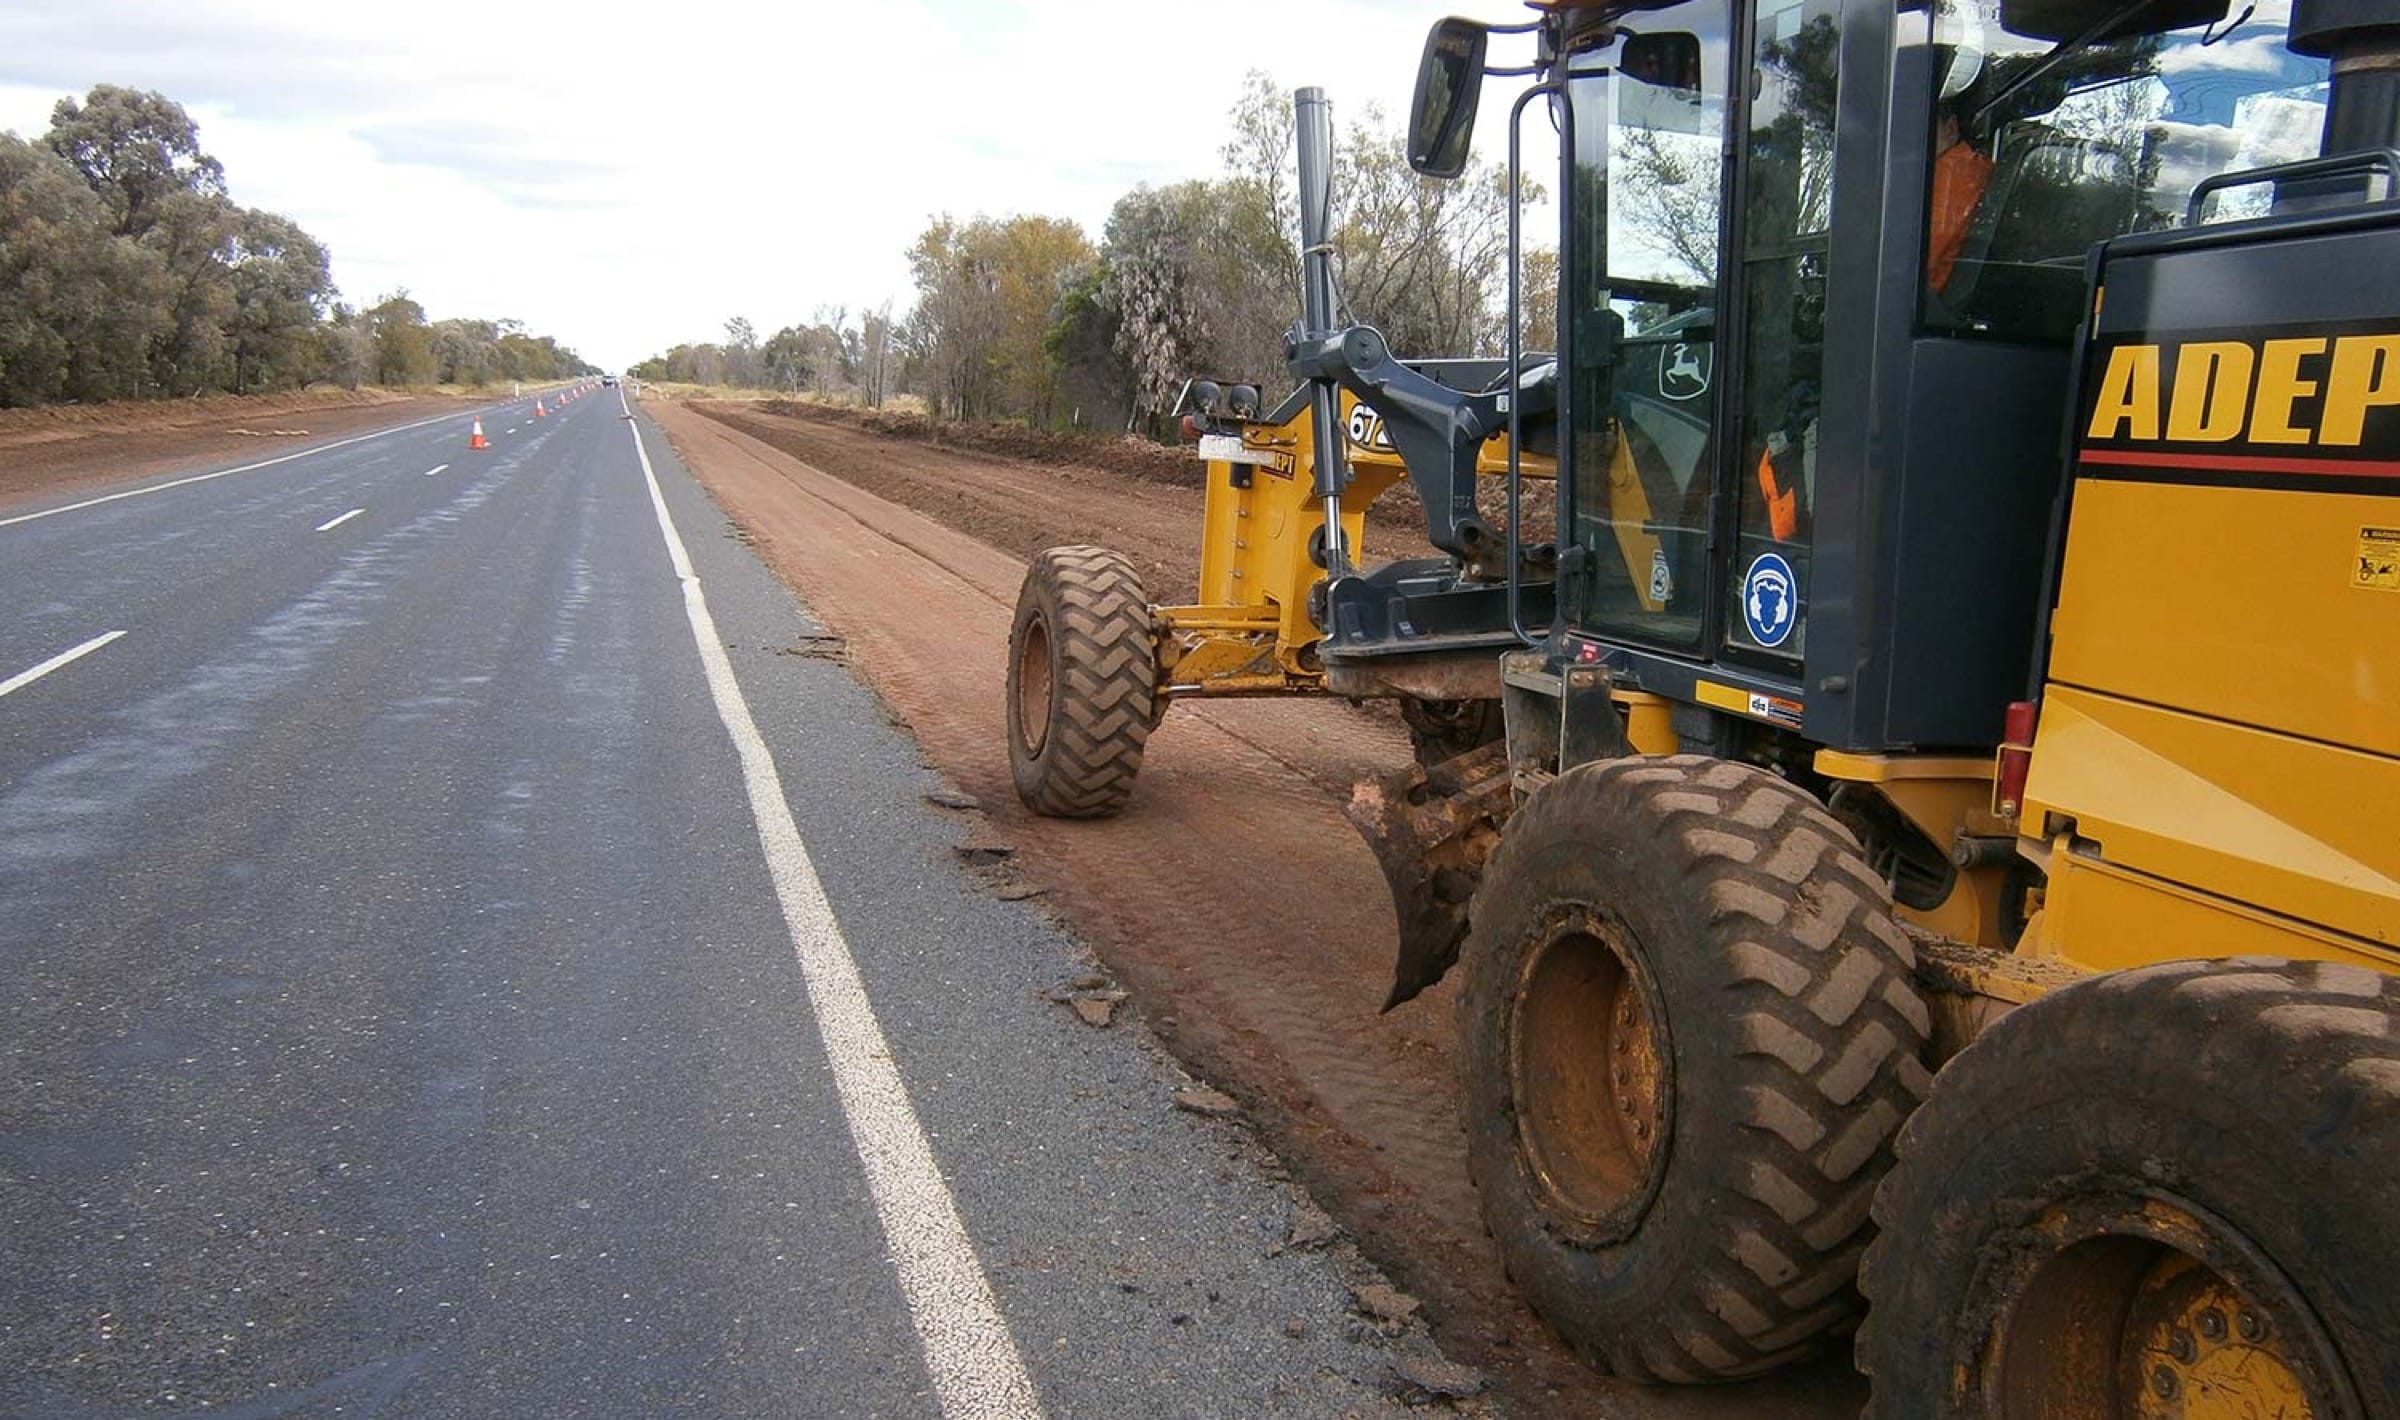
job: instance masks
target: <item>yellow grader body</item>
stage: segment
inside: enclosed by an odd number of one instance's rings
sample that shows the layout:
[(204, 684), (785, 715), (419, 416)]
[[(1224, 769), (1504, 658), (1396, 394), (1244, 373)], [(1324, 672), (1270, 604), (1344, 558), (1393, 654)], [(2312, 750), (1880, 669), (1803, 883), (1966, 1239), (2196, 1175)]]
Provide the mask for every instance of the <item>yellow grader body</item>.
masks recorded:
[[(1349, 805), (1391, 884), (1401, 937), (1388, 1010), (1457, 969), (1464, 1126), (1486, 1230), (1530, 1305), (1596, 1366), (1644, 1382), (1756, 1376), (1854, 1332), (1878, 1420), (2400, 1419), (2400, 669), (2400, 0), (2303, 0), (2261, 16), (2210, 0), (2023, 0), (1894, 8), (1884, 0), (1648, 0), (1545, 10), (1519, 118), (1540, 101), (1561, 133), (1560, 350), (1440, 381), (1362, 325), (1333, 329), (1324, 212), (1303, 205), (1304, 314), (1286, 355), (1304, 390), (1273, 416), (1209, 422), (1206, 542), (1197, 604), (1155, 608), (1115, 553), (1067, 547), (1037, 557), (1019, 604), (1008, 718), (1019, 795), (1039, 812), (1098, 818), (1125, 806), (1148, 734), (1179, 697), (1316, 693), (1398, 697), (1420, 737), (1420, 766)], [(1429, 35), (1409, 141), (1420, 173), (1458, 176), (1495, 28), (1452, 18)], [(1367, 508), (1404, 479), (1420, 492), (1429, 547), (1376, 566), (1363, 555)], [(1726, 234), (1663, 270), (1634, 195), (1648, 183)], [(2270, 111), (2323, 125), (2318, 156), (2262, 163), (2242, 147)], [(1330, 119), (1301, 94), (1301, 193), (1321, 203)], [(1532, 542), (1518, 496), (1531, 477), (1555, 486), (1555, 542)], [(1482, 519), (1471, 487), (1497, 477), (1512, 494), (1506, 527)]]
[[(2400, 719), (2385, 688), (2398, 683), (2400, 639), (2381, 603), (2338, 578), (2285, 588), (2280, 570), (2236, 554), (2270, 528), (2269, 543), (2347, 544), (2375, 517), (2375, 499), (2329, 500), (2320, 495), (2131, 484), (2083, 504), (2061, 594), (2052, 675), (2023, 809), (1994, 803), (1997, 756), (1814, 751), (1813, 769), (1828, 780), (1868, 787), (1935, 843), (1968, 845), (1951, 891), (1933, 906), (1898, 911), (1938, 943), (1927, 970), (1941, 990), (2014, 1005), (2083, 974), (2181, 957), (2266, 954), (2400, 968), (2400, 754)], [(1326, 689), (1309, 592), (1322, 580), (1322, 511), (1311, 495), (1310, 408), (1299, 401), (1286, 418), (1215, 436), (1207, 466), (1198, 600), (1151, 608), (1159, 699), (1310, 694)], [(1341, 501), (1344, 542), (1357, 556), (1368, 551), (1366, 510), (1408, 476), (1373, 410), (1346, 391), (1340, 400), (1350, 480)], [(1634, 750), (1664, 756), (1682, 749), (1660, 696), (1613, 688)], [(2161, 597), (2147, 568), (2196, 556), (2238, 578), (2219, 599)], [(1737, 687), (1700, 680), (1699, 701), (1768, 723), (1774, 714)], [(2048, 883), (2028, 901), (2010, 888), (2021, 857), (2043, 867)], [(1478, 472), (1495, 481), (1508, 476), (1507, 439), (1497, 435), (1483, 449)], [(1526, 480), (1550, 480), (1552, 460), (1529, 452), (1520, 465)], [(2166, 706), (2231, 706), (2236, 714), (2198, 716)], [(2286, 674), (2254, 674), (2267, 654)], [(2044, 833), (2046, 823), (2080, 826), (2064, 837)]]
[[(1323, 634), (1309, 614), (1309, 593), (1326, 575), (1322, 560), (1324, 513), (1312, 493), (1312, 412), (1306, 401), (1296, 401), (1290, 413), (1272, 422), (1244, 422), (1237, 433), (1207, 435), (1202, 451), (1229, 455), (1207, 458), (1201, 565), (1195, 605), (1156, 607), (1153, 613), (1159, 639), (1159, 696), (1169, 700), (1190, 696), (1248, 696), (1315, 693), (1324, 689), (1324, 667), (1316, 651)], [(1382, 433), (1376, 414), (1346, 392), (1339, 401), (1350, 480), (1340, 499), (1343, 542), (1355, 558), (1366, 550), (1366, 512), (1375, 501), (1408, 477), (1405, 463)], [(1497, 435), (1485, 448), (1477, 471), (1494, 480), (1508, 476), (1506, 439)], [(1521, 465), (1524, 478), (1548, 480), (1552, 461), (1530, 454)]]

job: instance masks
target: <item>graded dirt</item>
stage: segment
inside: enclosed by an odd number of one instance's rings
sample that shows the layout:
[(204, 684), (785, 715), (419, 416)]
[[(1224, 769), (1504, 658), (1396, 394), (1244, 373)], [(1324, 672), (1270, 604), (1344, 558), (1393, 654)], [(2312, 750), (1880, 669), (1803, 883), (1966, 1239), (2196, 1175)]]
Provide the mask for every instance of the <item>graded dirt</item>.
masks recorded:
[(1521, 1415), (1825, 1420), (1857, 1413), (1864, 1390), (1841, 1356), (1769, 1381), (1709, 1390), (1646, 1390), (1614, 1383), (1582, 1366), (1515, 1297), (1482, 1229), (1461, 1136), (1451, 984), (1387, 1016), (1377, 1014), (1389, 982), (1393, 918), (1374, 860), (1338, 811), (1353, 781), (1403, 768), (1411, 750), (1393, 716), (1328, 700), (1179, 704), (1152, 738), (1133, 805), (1118, 819), (1078, 823), (1035, 818), (1017, 804), (1006, 763), (1001, 692), (1009, 622), (1026, 556), (1043, 546), (1090, 541), (1128, 552), (1159, 599), (1188, 595), (1196, 568), (1201, 499), (1198, 485), (1078, 463), (1038, 463), (880, 435), (854, 421), (776, 414), (743, 403), (646, 403), (735, 526), (843, 641), (849, 659), (917, 738), (928, 761), (982, 805), (976, 841), (1014, 846), (1013, 870), (1044, 890), (1041, 901), (1104, 958), (1154, 1032), (1207, 1081), (1235, 1098), (1268, 1142), (1337, 1219), (1415, 1297), (1448, 1355), (1488, 1371), (1507, 1410)]

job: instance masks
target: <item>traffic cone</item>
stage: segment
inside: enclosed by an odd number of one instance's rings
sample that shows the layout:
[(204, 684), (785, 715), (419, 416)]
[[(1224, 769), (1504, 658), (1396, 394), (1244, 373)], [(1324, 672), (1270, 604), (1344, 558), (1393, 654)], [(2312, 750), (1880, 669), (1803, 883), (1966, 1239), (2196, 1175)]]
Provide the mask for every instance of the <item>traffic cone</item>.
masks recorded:
[(473, 422), (470, 440), (468, 447), (472, 450), (488, 449), (489, 444), (481, 425), (480, 419), (478, 416)]
[(537, 404), (534, 413), (536, 417), (546, 417), (547, 412), (541, 400), (537, 398)]

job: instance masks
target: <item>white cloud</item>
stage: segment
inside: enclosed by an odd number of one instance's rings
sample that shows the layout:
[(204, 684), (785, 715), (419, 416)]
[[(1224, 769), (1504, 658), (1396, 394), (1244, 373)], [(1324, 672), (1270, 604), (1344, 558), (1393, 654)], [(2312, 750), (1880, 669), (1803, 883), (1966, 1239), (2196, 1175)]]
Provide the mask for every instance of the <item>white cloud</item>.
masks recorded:
[[(283, 0), (86, 0), (76, 5), (0, 11), (0, 127), (38, 135), (56, 98), (104, 82), (159, 89), (191, 109), (241, 202), (288, 213), (329, 245), (344, 292), (365, 301), (404, 284), (434, 313), (514, 316), (616, 366), (680, 340), (710, 338), (737, 312), (768, 331), (830, 303), (858, 307), (909, 294), (903, 252), (934, 212), (1068, 215), (1096, 235), (1114, 199), (1133, 184), (1211, 175), (1244, 70), (1268, 66), (1280, 85), (1322, 84), (1345, 115), (1374, 103), (1403, 115), (1425, 31), (1455, 0), (1222, 0), (1202, 10), (1121, 0), (902, 0), (625, 8), (443, 0), (399, 6), (294, 6)], [(1479, 135), (1488, 155), (1505, 153), (1498, 84)], [(1513, 20), (1515, 5), (1487, 0), (1488, 17)]]

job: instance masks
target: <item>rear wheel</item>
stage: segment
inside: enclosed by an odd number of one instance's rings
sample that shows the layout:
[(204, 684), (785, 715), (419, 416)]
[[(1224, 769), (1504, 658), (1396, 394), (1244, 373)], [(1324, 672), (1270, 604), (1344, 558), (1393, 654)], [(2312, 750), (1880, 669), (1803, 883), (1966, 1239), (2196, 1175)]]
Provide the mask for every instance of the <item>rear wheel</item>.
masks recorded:
[(1138, 574), (1124, 554), (1093, 546), (1047, 548), (1033, 559), (1023, 582), (1012, 628), (1006, 692), (1010, 763), (1018, 796), (1033, 811), (1056, 818), (1095, 818), (1116, 814), (1129, 798), (1156, 715), (1156, 654), (1149, 606)]
[(1875, 1307), (1857, 1348), (1882, 1420), (2123, 1420), (2281, 1417), (2285, 1420), (2395, 1420), (2400, 1408), (2400, 1114), (2400, 982), (2362, 967), (2249, 959), (2164, 964), (2081, 983), (2010, 1013), (1950, 1064), (1900, 1142), (1901, 1158), (1875, 1205), (1882, 1231), (1861, 1278)]
[(1626, 1378), (1693, 1383), (1757, 1374), (1805, 1354), (1857, 1314), (1853, 1277), (1873, 1191), (1889, 1162), (1890, 1140), (1924, 1091), (1927, 1012), (1912, 983), (1913, 950), (1849, 835), (1805, 792), (1750, 766), (1689, 756), (1621, 759), (1579, 766), (1537, 791), (1509, 822), (1474, 902), (1463, 996), (1470, 1153), (1486, 1219), (1513, 1278), (1547, 1320), (1591, 1360)]

